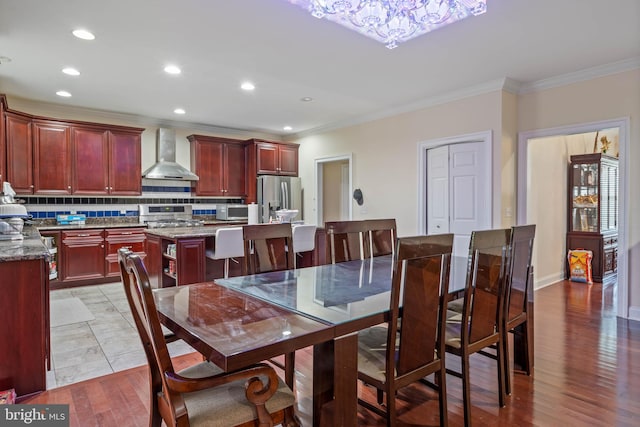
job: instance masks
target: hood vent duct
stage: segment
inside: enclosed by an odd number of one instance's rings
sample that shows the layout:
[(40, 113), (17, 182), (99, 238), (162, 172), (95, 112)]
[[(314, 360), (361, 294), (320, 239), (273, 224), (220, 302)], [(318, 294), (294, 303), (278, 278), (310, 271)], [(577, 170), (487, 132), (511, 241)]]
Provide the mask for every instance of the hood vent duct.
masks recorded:
[(143, 178), (151, 179), (179, 180), (184, 181), (196, 181), (200, 178), (189, 170), (176, 162), (176, 135), (173, 129), (160, 128), (157, 130), (156, 163), (143, 173)]

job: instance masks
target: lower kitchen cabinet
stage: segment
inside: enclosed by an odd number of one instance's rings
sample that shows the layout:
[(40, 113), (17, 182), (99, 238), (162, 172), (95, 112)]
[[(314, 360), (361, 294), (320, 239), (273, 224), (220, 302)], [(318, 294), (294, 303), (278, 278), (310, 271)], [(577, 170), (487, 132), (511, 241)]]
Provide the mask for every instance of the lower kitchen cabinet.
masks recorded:
[(105, 264), (104, 233), (103, 229), (78, 230), (62, 231), (62, 247), (60, 272), (62, 281), (69, 281), (93, 279), (97, 279), (105, 277)]
[(147, 257), (145, 263), (152, 287), (167, 287), (202, 282), (206, 281), (206, 258), (205, 254), (207, 238), (166, 238), (147, 233), (146, 250)]
[(55, 287), (66, 287), (70, 285), (79, 285), (113, 281), (118, 279), (120, 274), (118, 262), (118, 249), (126, 247), (144, 258), (145, 254), (145, 237), (144, 228), (121, 228), (66, 230), (61, 232), (61, 244), (59, 250), (59, 280)]
[(49, 295), (48, 262), (44, 258), (27, 260), (0, 262), (0, 322), (2, 329), (0, 336), (0, 347), (2, 354), (0, 358), (0, 390), (14, 388), (19, 398), (46, 390), (46, 372), (49, 359)]
[(106, 252), (105, 263), (105, 275), (108, 277), (120, 277), (120, 271), (118, 257), (118, 250), (123, 247), (127, 248), (144, 259), (145, 257), (145, 243), (146, 237), (144, 232), (144, 228), (125, 228), (121, 229), (105, 229), (105, 248)]

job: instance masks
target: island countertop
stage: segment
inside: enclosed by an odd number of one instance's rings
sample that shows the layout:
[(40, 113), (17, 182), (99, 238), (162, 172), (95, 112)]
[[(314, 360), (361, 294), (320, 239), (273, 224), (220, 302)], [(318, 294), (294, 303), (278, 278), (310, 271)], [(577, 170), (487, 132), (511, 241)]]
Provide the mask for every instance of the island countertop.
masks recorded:
[(37, 228), (32, 226), (25, 226), (22, 231), (23, 239), (19, 240), (4, 240), (0, 241), (0, 262), (18, 261), (29, 260), (44, 259), (48, 260), (50, 255), (47, 249), (43, 243), (39, 232)]
[(228, 222), (205, 226), (185, 227), (150, 228), (145, 230), (145, 233), (167, 239), (176, 239), (200, 237), (211, 237), (215, 236), (216, 230), (221, 227), (241, 226), (243, 223), (228, 224), (230, 223)]

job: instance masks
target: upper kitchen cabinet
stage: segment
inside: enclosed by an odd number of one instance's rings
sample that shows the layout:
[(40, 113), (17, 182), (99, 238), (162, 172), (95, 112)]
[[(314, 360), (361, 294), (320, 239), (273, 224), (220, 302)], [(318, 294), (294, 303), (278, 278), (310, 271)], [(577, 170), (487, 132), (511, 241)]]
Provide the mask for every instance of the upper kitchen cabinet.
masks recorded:
[(32, 194), (34, 190), (33, 177), (33, 154), (32, 131), (32, 120), (30, 116), (18, 113), (7, 112), (5, 120), (6, 126), (6, 160), (7, 164), (6, 179), (18, 194)]
[[(85, 195), (141, 195), (141, 135), (144, 129), (130, 127), (39, 117), (8, 109), (5, 97), (0, 95), (0, 119), (4, 118), (0, 127), (0, 143), (7, 147), (0, 146), (0, 176), (10, 183), (18, 194), (68, 195), (72, 194)], [(6, 170), (2, 170), (5, 164), (2, 158), (6, 159)]]
[(35, 194), (49, 194), (68, 195), (72, 194), (71, 175), (71, 148), (68, 125), (48, 121), (32, 120), (33, 151), (33, 185)]
[(298, 176), (298, 144), (280, 143), (258, 140), (251, 140), (254, 142), (256, 159), (256, 175), (273, 175)]
[(141, 137), (142, 129), (98, 126), (74, 126), (71, 131), (74, 162), (73, 185), (74, 193), (97, 195), (141, 195)]
[(222, 196), (230, 198), (245, 198), (247, 194), (246, 142), (233, 139), (195, 135), (191, 135), (187, 137), (191, 144), (191, 164), (194, 169), (194, 173), (200, 178), (195, 183), (195, 193), (199, 196)]

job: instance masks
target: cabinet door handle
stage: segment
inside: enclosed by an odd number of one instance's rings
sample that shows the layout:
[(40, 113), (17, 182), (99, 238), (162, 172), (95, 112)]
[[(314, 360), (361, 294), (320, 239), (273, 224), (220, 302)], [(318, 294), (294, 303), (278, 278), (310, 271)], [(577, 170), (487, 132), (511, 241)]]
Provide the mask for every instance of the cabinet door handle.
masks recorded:
[(132, 249), (132, 246), (123, 246), (120, 248), (128, 249)]
[(76, 237), (88, 237), (91, 235), (89, 234), (77, 234)]
[(68, 190), (71, 190), (71, 186), (68, 186)]
[(109, 187), (105, 187), (105, 190), (109, 190)]
[(120, 234), (125, 235), (131, 235), (134, 233), (132, 232), (123, 232)]

